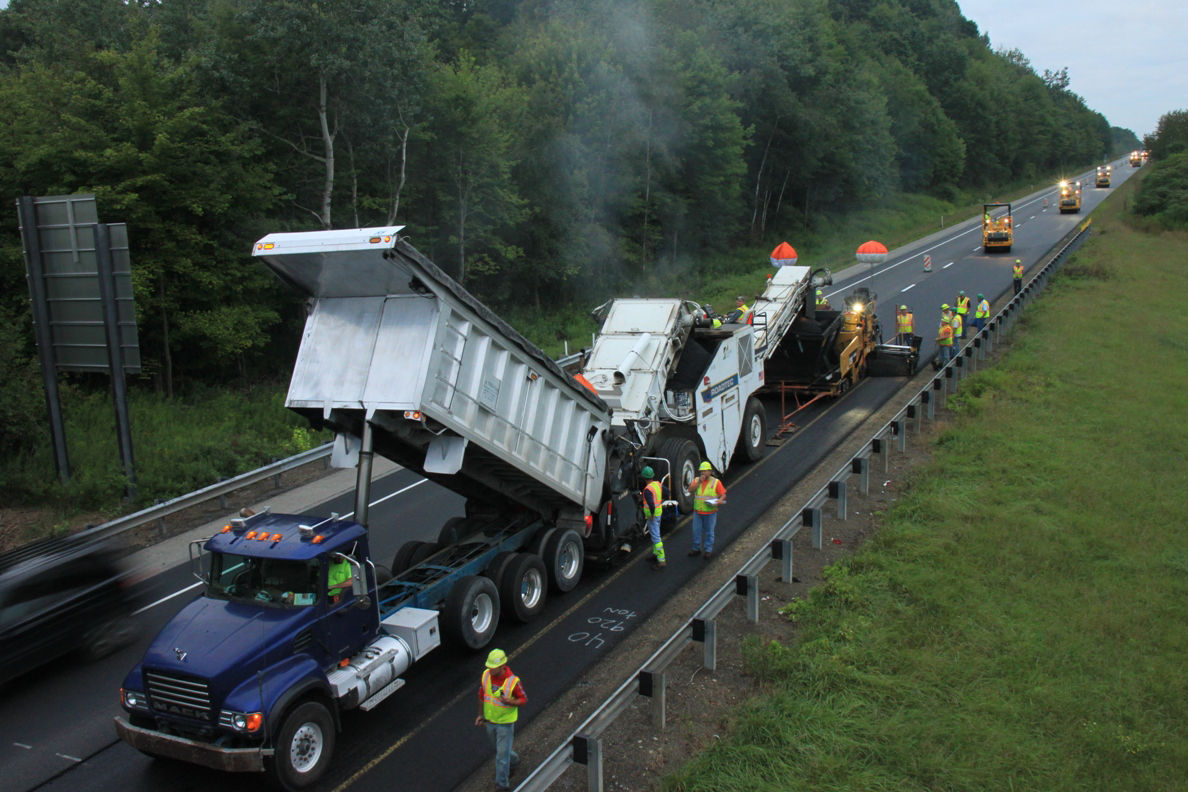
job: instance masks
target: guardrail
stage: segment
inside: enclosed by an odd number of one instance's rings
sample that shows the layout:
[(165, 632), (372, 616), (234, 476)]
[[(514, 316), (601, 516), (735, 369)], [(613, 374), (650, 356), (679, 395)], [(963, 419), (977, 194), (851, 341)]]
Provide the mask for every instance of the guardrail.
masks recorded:
[(162, 519), (171, 514), (217, 498), (225, 509), (225, 497), (232, 492), (270, 478), (276, 478), (279, 487), (279, 476), (286, 472), (322, 459), (327, 466), (334, 443), (327, 444), (186, 494), (136, 512), (87, 529), (78, 533), (77, 537), (94, 537), (113, 538), (127, 531)]
[(793, 577), (792, 540), (802, 528), (810, 528), (812, 549), (822, 550), (822, 509), (831, 499), (836, 505), (838, 519), (846, 519), (848, 479), (857, 475), (862, 493), (868, 493), (871, 460), (881, 461), (885, 471), (891, 442), (902, 452), (906, 450), (906, 435), (913, 420), (918, 434), (924, 418), (934, 420), (936, 406), (957, 389), (958, 380), (971, 373), (1014, 324), (1024, 306), (1040, 294), (1077, 239), (1088, 230), (1092, 220), (1087, 219), (1053, 246), (1022, 289), (986, 323), (938, 373), (922, 388), (845, 463), (772, 535), (770, 539), (632, 674), (620, 686), (515, 788), (517, 792), (544, 792), (574, 763), (586, 766), (588, 790), (602, 792), (604, 755), (602, 735), (639, 695), (650, 699), (651, 721), (656, 728), (664, 729), (666, 714), (666, 669), (690, 644), (699, 643), (703, 648), (703, 668), (716, 670), (716, 619), (735, 598), (743, 598), (747, 620), (756, 624), (759, 619), (759, 574), (771, 561), (781, 561), (780, 582), (790, 583)]

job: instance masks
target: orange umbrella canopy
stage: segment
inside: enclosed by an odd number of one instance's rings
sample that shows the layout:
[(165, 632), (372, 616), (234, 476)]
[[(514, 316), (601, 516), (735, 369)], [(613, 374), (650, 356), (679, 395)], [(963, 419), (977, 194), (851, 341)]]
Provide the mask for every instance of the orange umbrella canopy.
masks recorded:
[(797, 253), (793, 247), (785, 241), (780, 243), (770, 254), (770, 260), (773, 266), (791, 266), (795, 265), (798, 259)]
[(881, 263), (885, 260), (889, 250), (881, 243), (874, 240), (869, 240), (858, 247), (856, 255), (859, 262), (868, 264)]

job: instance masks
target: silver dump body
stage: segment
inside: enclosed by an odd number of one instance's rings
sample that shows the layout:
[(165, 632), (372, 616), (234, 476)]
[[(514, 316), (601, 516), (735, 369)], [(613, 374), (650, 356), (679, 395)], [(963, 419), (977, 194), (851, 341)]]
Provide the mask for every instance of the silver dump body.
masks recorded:
[(271, 234), (258, 241), (253, 252), (284, 280), (312, 299), (285, 406), (344, 435), (360, 437), (364, 420), (372, 424), (375, 451), (466, 496), (496, 507), (519, 506), (548, 517), (593, 512), (602, 503), (611, 411), (601, 399), (567, 375), (550, 359), (399, 236), (399, 227)]

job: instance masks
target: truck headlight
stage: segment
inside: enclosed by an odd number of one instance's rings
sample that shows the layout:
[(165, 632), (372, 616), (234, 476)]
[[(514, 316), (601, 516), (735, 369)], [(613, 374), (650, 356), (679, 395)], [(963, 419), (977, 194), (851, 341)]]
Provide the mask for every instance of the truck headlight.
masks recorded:
[(244, 733), (254, 733), (260, 730), (263, 724), (263, 715), (259, 712), (244, 713), (227, 711), (221, 712), (220, 722), (224, 725), (228, 725), (236, 731)]
[(129, 690), (121, 688), (121, 701), (124, 707), (129, 710), (136, 710), (147, 711), (149, 707), (146, 695), (142, 691)]

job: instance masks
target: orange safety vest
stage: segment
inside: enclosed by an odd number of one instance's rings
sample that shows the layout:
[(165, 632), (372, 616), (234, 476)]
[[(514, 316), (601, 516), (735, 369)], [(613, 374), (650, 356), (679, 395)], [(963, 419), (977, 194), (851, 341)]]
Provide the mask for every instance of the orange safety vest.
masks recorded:
[(651, 480), (643, 489), (651, 492), (653, 499), (653, 506), (650, 510), (645, 501), (643, 511), (645, 518), (649, 518), (660, 517), (662, 513), (662, 489), (659, 481)]
[(953, 344), (954, 332), (952, 326), (947, 324), (941, 324), (937, 341), (939, 346), (952, 346)]
[(504, 703), (499, 696), (510, 697), (520, 679), (513, 674), (509, 674), (502, 685), (496, 689), (491, 687), (491, 669), (485, 669), (482, 675), (481, 689), (484, 719), (492, 723), (514, 723), (518, 718), (518, 705)]
[(962, 297), (957, 299), (957, 305), (956, 310), (957, 314), (961, 315), (968, 314), (970, 302), (970, 297)]

